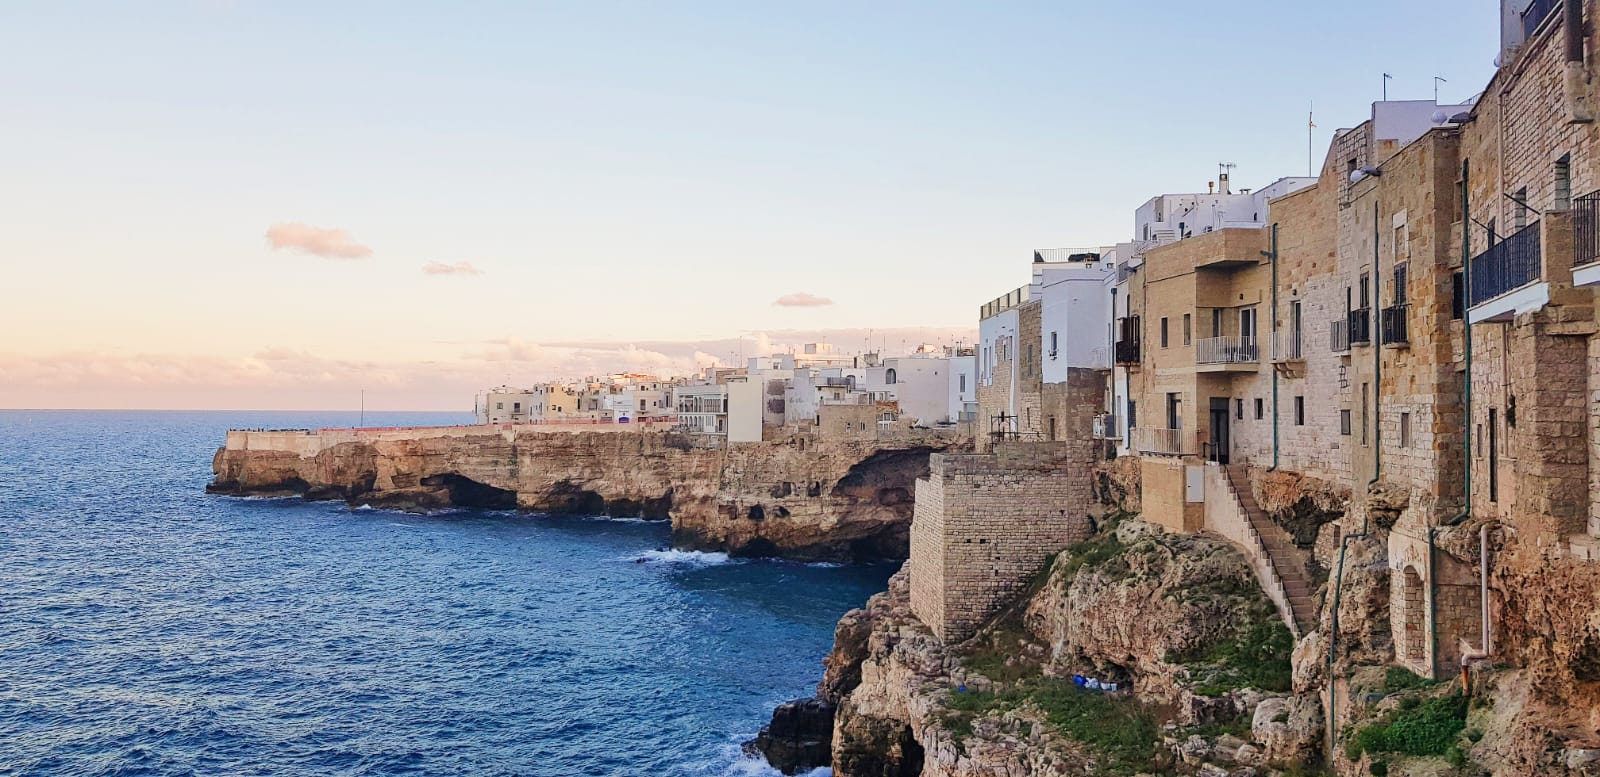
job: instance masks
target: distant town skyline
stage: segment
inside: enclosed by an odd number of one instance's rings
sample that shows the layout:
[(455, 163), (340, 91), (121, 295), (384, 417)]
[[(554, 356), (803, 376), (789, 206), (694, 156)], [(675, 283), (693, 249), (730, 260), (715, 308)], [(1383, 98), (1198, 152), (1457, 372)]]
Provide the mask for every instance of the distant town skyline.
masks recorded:
[[(1441, 101), (1463, 102), (1493, 73), (1498, 10), (1490, 4), (1354, 2), (1330, 7), (1241, 1), (1164, 8), (1021, 3), (988, 5), (513, 4), (343, 6), (198, 0), (147, 6), (16, 3), (0, 8), (0, 41), (22, 66), (0, 74), (7, 174), (0, 178), (0, 329), (0, 407), (333, 409), (351, 407), (365, 388), (369, 409), (464, 409), (484, 385), (614, 371), (682, 372), (736, 355), (740, 333), (775, 350), (817, 340), (860, 351), (870, 330), (898, 345), (975, 339), (979, 305), (1027, 281), (1022, 260), (1035, 248), (1108, 244), (1131, 238), (1133, 209), (1159, 192), (1203, 191), (1225, 161), (1238, 188), (1308, 172), (1307, 140), (1318, 163), (1334, 130), (1361, 122), (1387, 82), (1390, 99), (1429, 99), (1442, 75)], [(1307, 139), (1307, 112), (1314, 100), (1317, 127)]]

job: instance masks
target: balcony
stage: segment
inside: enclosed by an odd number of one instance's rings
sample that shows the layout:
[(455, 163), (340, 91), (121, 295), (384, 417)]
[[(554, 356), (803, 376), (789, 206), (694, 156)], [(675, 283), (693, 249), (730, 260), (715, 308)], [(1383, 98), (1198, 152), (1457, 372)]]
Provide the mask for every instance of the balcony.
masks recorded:
[(1259, 350), (1256, 337), (1224, 337), (1202, 338), (1196, 341), (1196, 361), (1199, 371), (1209, 372), (1237, 370), (1254, 371), (1259, 363)]
[(1130, 430), (1130, 447), (1140, 454), (1163, 455), (1186, 455), (1192, 453), (1187, 438), (1181, 429), (1135, 428)]
[(1140, 336), (1140, 318), (1136, 316), (1118, 318), (1117, 324), (1117, 336), (1113, 354), (1116, 365), (1135, 366), (1139, 364), (1141, 359)]
[(1093, 438), (1104, 440), (1121, 440), (1119, 419), (1114, 414), (1103, 414), (1093, 418)]
[(1469, 323), (1510, 320), (1515, 313), (1539, 309), (1549, 301), (1549, 286), (1540, 282), (1542, 265), (1541, 224), (1536, 221), (1498, 242), (1470, 260)]
[(1289, 330), (1279, 330), (1273, 334), (1273, 345), (1272, 360), (1276, 363), (1284, 363), (1304, 360), (1302, 333), (1297, 330)]
[(1572, 212), (1574, 235), (1574, 267), (1580, 267), (1600, 262), (1600, 192), (1596, 192), (1574, 199)]
[(1111, 348), (1105, 346), (1101, 346), (1090, 349), (1086, 362), (1082, 366), (1089, 369), (1102, 370), (1107, 370), (1111, 368), (1112, 364), (1111, 359), (1112, 359)]
[(1334, 353), (1344, 353), (1350, 351), (1349, 324), (1348, 318), (1341, 318), (1330, 321), (1330, 350)]
[(1385, 346), (1405, 347), (1409, 344), (1407, 319), (1408, 309), (1408, 304), (1399, 304), (1385, 308), (1380, 311), (1380, 343)]
[(1371, 343), (1371, 312), (1368, 307), (1350, 311), (1347, 315), (1348, 342), (1352, 345), (1367, 345)]

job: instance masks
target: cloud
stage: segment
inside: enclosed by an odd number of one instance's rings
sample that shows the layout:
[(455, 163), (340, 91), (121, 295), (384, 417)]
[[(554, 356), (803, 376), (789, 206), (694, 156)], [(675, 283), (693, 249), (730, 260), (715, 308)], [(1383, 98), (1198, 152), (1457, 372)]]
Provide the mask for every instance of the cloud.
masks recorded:
[(275, 250), (289, 250), (330, 259), (357, 259), (371, 256), (372, 249), (356, 241), (345, 230), (323, 228), (297, 223), (279, 223), (271, 225), (266, 232), (267, 243)]
[(788, 307), (813, 307), (826, 306), (834, 304), (831, 299), (804, 292), (797, 292), (780, 296), (773, 304), (777, 306)]
[(481, 275), (482, 271), (469, 262), (465, 261), (461, 261), (451, 264), (436, 262), (430, 262), (422, 266), (422, 273), (429, 275)]

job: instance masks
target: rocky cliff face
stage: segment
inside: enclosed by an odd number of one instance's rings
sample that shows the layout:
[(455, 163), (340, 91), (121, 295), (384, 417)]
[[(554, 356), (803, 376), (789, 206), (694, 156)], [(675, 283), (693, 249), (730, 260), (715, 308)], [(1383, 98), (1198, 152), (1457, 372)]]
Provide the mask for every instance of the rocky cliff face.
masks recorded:
[[(1242, 554), (1217, 539), (1170, 535), (1131, 519), (1060, 555), (1025, 598), (969, 642), (946, 646), (911, 614), (905, 572), (896, 575), (887, 591), (841, 620), (817, 697), (835, 709), (830, 761), (837, 777), (988, 777), (1034, 775), (1229, 773), (1233, 770), (1301, 762), (1315, 749), (1320, 733), (1318, 707), (1289, 695), (1291, 638), (1258, 588)], [(1116, 691), (1081, 689), (1073, 676), (1089, 678)], [(818, 764), (779, 758), (774, 764), (790, 771)], [(776, 725), (763, 738), (782, 738)]]
[(671, 519), (675, 544), (692, 549), (723, 550), (742, 555), (780, 555), (804, 559), (902, 558), (906, 556), (915, 479), (927, 474), (929, 452), (957, 448), (964, 442), (952, 435), (931, 434), (894, 441), (820, 441), (801, 435), (774, 442), (718, 448), (688, 436), (669, 433), (504, 433), (488, 429), (444, 436), (395, 439), (379, 437), (334, 443), (309, 455), (277, 450), (220, 449), (214, 458), (212, 492), (230, 494), (294, 494), (405, 509), (435, 509), (451, 505)]

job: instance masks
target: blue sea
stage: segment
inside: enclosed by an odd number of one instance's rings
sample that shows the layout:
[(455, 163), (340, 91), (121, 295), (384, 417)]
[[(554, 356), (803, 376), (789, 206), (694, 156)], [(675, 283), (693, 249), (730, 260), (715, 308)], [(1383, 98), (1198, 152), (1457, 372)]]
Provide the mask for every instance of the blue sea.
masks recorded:
[[(838, 616), (884, 587), (891, 568), (748, 561), (668, 550), (665, 523), (461, 510), (420, 516), (293, 499), (249, 499), (206, 495), (212, 456), (229, 427), (352, 426), (355, 413), (0, 411), (0, 775), (760, 775), (777, 773), (739, 753), (738, 743), (756, 733), (777, 702), (812, 692)], [(366, 413), (367, 425), (463, 423), (462, 414)]]

